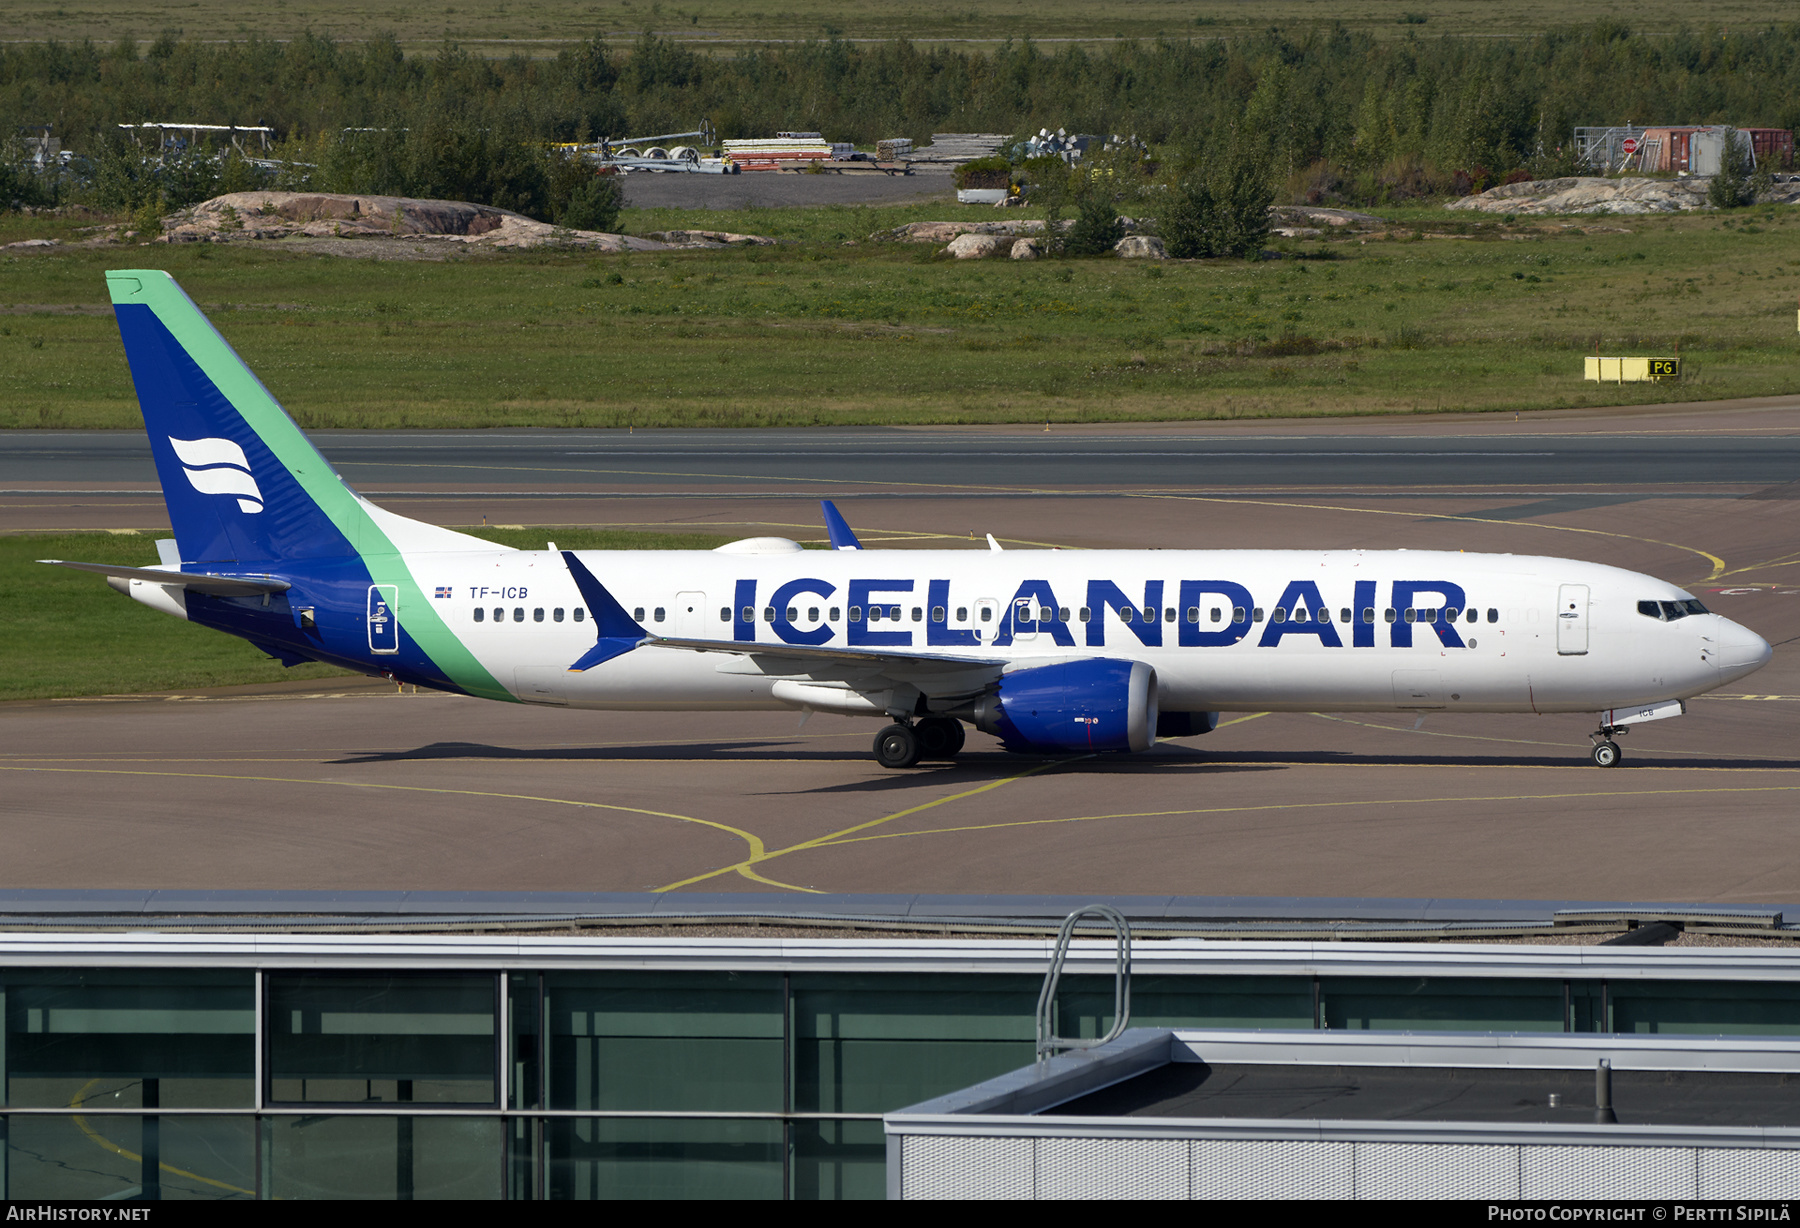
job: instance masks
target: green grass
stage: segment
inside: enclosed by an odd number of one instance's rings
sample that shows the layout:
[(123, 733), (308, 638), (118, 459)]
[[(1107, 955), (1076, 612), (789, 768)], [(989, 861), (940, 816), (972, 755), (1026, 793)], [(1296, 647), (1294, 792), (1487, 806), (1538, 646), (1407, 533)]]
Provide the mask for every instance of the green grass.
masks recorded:
[[(36, 559), (53, 558), (143, 566), (158, 561), (152, 538), (131, 534), (0, 536), (0, 624), (7, 641), (6, 669), (0, 672), (0, 701), (134, 693), (351, 676), (334, 668), (314, 663), (286, 669), (240, 639), (158, 613), (113, 591), (101, 576), (37, 564)], [(549, 536), (568, 549), (709, 549), (729, 539), (714, 535), (605, 531), (580, 528), (518, 529), (474, 528), (464, 531), (511, 546), (541, 549)]]
[[(1624, 12), (1616, 5), (1593, 2), (1570, 4), (1541, 0), (1365, 0), (1352, 8), (1322, 0), (1132, 0), (1122, 4), (1083, 0), (984, 0), (848, 6), (828, 0), (785, 0), (779, 5), (745, 4), (740, 0), (622, 0), (569, 4), (522, 0), (498, 4), (411, 5), (355, 0), (259, 0), (236, 6), (199, 6), (187, 0), (87, 0), (78, 4), (39, 4), (10, 13), (7, 38), (26, 41), (91, 39), (108, 44), (127, 33), (145, 40), (168, 28), (198, 39), (292, 38), (309, 29), (335, 39), (356, 40), (391, 31), (408, 48), (434, 49), (447, 38), (488, 54), (548, 54), (597, 30), (625, 40), (644, 30), (729, 51), (746, 42), (831, 36), (949, 41), (1013, 39), (1109, 39), (1208, 36), (1335, 22), (1388, 37), (1443, 34), (1514, 35), (1600, 19), (1620, 19), (1646, 30), (1672, 29), (1696, 20), (1695, 6), (1668, 0), (1642, 0)], [(1768, 0), (1717, 0), (1697, 16), (1732, 28), (1792, 20), (1791, 6)]]
[[(1796, 210), (1758, 207), (1721, 215), (1497, 221), (1428, 208), (1395, 211), (1384, 235), (1280, 242), (1292, 260), (1183, 262), (943, 260), (929, 246), (868, 242), (869, 233), (908, 219), (993, 215), (936, 204), (901, 208), (627, 212), (626, 226), (637, 233), (674, 224), (778, 234), (778, 248), (664, 254), (470, 253), (448, 261), (367, 261), (305, 254), (281, 245), (161, 245), (0, 255), (0, 427), (134, 427), (139, 423), (126, 365), (103, 293), (105, 267), (167, 267), (304, 427), (707, 426), (1094, 421), (1516, 409), (1782, 394), (1796, 390), (1794, 304), (1800, 273)], [(1690, 376), (1678, 385), (1599, 386), (1581, 381), (1581, 357), (1598, 343), (1606, 353), (1682, 353)]]

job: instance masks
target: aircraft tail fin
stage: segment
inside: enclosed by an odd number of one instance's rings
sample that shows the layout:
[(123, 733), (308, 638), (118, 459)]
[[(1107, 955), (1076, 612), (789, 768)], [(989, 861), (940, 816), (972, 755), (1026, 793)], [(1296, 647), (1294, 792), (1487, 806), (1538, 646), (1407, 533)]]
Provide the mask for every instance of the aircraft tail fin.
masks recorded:
[(239, 356), (168, 273), (158, 270), (107, 271), (107, 281), (182, 562), (238, 562), (331, 557), (402, 550), (504, 549), (452, 531), (406, 519), (369, 504), (348, 487)]

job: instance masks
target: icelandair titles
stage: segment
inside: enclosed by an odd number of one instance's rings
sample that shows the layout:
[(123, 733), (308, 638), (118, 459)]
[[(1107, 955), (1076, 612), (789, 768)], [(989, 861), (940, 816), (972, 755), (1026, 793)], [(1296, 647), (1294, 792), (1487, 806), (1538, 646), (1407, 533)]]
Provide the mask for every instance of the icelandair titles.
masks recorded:
[[(1047, 580), (1026, 580), (996, 612), (993, 638), (983, 641), (974, 626), (951, 626), (967, 618), (949, 619), (950, 580), (928, 580), (913, 621), (924, 621), (924, 643), (915, 642), (915, 630), (903, 627), (903, 609), (919, 599), (915, 581), (908, 579), (854, 579), (840, 596), (848, 611), (844, 641), (850, 647), (1000, 647), (1028, 635), (1044, 635), (1060, 647), (1105, 646), (1109, 609), (1115, 613), (1114, 624), (1145, 646), (1220, 647), (1254, 636), (1258, 647), (1275, 647), (1287, 638), (1306, 637), (1326, 647), (1374, 647), (1382, 623), (1391, 647), (1412, 647), (1415, 628), (1423, 623), (1446, 649), (1466, 647), (1454, 619), (1469, 617), (1463, 588), (1443, 580), (1392, 581), (1389, 606), (1376, 608), (1377, 581), (1355, 581), (1352, 605), (1334, 614), (1314, 581), (1292, 581), (1267, 611), (1257, 606), (1246, 586), (1223, 580), (1147, 581), (1139, 603), (1112, 580), (1088, 580), (1082, 618), (1073, 620)], [(838, 635), (832, 621), (798, 617), (801, 604), (840, 598), (838, 586), (816, 577), (783, 582), (759, 604), (756, 579), (738, 579), (729, 616), (735, 641), (755, 642), (760, 621), (785, 643), (813, 646), (825, 644)], [(1164, 607), (1165, 596), (1175, 596), (1175, 604)]]

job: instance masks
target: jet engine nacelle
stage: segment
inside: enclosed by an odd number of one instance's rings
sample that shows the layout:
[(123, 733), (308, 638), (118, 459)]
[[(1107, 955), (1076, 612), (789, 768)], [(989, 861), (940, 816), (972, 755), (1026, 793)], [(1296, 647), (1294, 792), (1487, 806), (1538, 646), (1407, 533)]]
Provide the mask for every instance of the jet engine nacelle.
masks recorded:
[(1114, 659), (1094, 658), (1008, 671), (994, 689), (959, 714), (1013, 749), (1081, 751), (1144, 751), (1155, 743), (1158, 720), (1158, 690), (1155, 670), (1145, 663)]

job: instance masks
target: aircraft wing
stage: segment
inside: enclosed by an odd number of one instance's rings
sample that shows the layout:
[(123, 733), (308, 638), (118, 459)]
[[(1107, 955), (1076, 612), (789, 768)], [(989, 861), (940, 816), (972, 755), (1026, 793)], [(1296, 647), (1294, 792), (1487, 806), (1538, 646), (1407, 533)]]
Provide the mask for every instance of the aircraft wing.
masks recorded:
[(739, 660), (722, 664), (719, 672), (819, 682), (852, 682), (863, 688), (879, 684), (879, 680), (911, 684), (938, 697), (978, 693), (999, 677), (1008, 662), (1000, 658), (982, 658), (887, 651), (651, 636), (642, 641), (643, 646), (736, 656)]
[(284, 592), (292, 586), (289, 582), (271, 577), (221, 576), (155, 568), (138, 568), (104, 564), (57, 560), (37, 560), (41, 563), (61, 566), (106, 576), (172, 586), (180, 586), (189, 590), (217, 596), (243, 596)]

